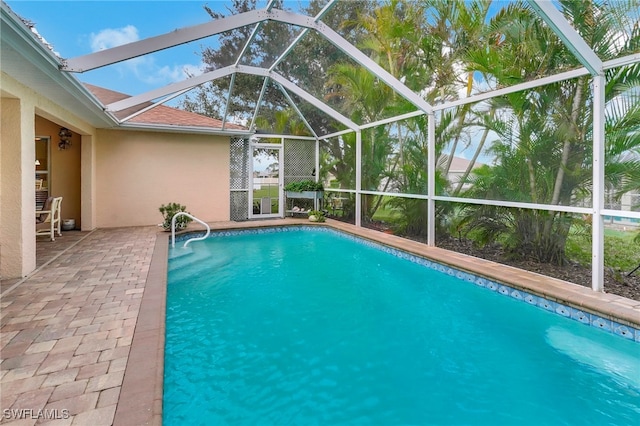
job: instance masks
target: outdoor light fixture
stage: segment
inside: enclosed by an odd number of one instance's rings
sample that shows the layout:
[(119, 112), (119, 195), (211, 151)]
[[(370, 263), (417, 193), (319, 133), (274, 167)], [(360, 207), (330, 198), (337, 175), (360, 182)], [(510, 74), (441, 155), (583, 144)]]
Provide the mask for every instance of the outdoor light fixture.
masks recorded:
[(72, 136), (72, 132), (68, 129), (62, 126), (58, 134), (60, 138), (58, 145), (59, 150), (64, 150), (71, 146), (71, 144), (72, 144), (70, 140)]

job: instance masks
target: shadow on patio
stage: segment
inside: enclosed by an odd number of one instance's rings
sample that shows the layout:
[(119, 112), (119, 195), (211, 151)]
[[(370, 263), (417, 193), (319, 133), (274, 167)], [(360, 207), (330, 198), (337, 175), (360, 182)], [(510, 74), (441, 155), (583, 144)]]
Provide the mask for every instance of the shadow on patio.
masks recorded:
[[(88, 235), (91, 231), (73, 231), (63, 231), (62, 236), (56, 236), (55, 241), (51, 241), (48, 236), (36, 236), (36, 271), (54, 259)], [(0, 280), (0, 294), (16, 283), (22, 280), (21, 278)]]

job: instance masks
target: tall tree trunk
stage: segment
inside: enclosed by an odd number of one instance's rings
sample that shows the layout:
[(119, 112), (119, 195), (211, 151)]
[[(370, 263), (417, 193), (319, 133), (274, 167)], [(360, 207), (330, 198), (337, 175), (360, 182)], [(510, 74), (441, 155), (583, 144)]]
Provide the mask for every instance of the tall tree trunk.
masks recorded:
[[(459, 112), (457, 132), (451, 152), (449, 156), (444, 170), (444, 174), (447, 175), (449, 174), (450, 167), (457, 148), (457, 146), (461, 133), (464, 122), (464, 119), (469, 109), (468, 105), (463, 105)], [(467, 87), (466, 96), (469, 97), (471, 93), (473, 84), (473, 72), (469, 72), (467, 76)]]
[[(379, 196), (373, 210), (372, 216), (374, 215), (377, 210), (380, 206), (383, 199), (383, 197)], [(396, 155), (396, 159), (390, 171), (389, 176), (393, 176), (395, 172), (395, 170), (398, 164), (398, 158)], [(387, 180), (383, 189), (382, 188), (382, 192), (386, 192), (391, 181), (391, 179), (387, 177)]]
[(538, 201), (535, 178), (535, 170), (532, 162), (530, 157), (527, 157), (526, 161), (528, 170), (529, 178), (529, 188), (531, 195), (531, 199), (532, 203), (537, 203)]
[(574, 137), (568, 137), (564, 139), (562, 154), (561, 163), (556, 176), (554, 187), (553, 196), (551, 202), (552, 205), (557, 205), (560, 197), (562, 184), (563, 184), (565, 171), (567, 168), (569, 156), (571, 152), (571, 146), (572, 140), (578, 138), (580, 132), (577, 125), (578, 116), (582, 102), (583, 92), (584, 91), (582, 81), (579, 80), (573, 102), (570, 120), (575, 133)]
[[(578, 86), (573, 100), (570, 121), (570, 125), (573, 127), (574, 135), (566, 137), (563, 144), (561, 163), (556, 176), (551, 204), (555, 205), (559, 204), (561, 190), (564, 180), (565, 171), (568, 166), (568, 162), (571, 151), (571, 147), (572, 141), (579, 138), (580, 131), (578, 127), (577, 122), (582, 102), (584, 87), (582, 79), (578, 79)], [(551, 215), (546, 221), (543, 234), (545, 238), (551, 238), (552, 227), (555, 215)]]
[(464, 183), (467, 179), (471, 172), (483, 148), (489, 133), (489, 129), (485, 128), (484, 130), (478, 146), (464, 173), (459, 180), (456, 187), (454, 191), (454, 196), (457, 196), (460, 192)]

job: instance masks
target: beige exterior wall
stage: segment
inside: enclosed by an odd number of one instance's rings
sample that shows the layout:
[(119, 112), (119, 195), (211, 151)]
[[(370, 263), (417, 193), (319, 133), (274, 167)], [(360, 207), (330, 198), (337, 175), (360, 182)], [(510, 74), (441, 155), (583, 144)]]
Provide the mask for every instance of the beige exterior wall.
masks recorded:
[(81, 179), (80, 170), (82, 145), (80, 141), (80, 135), (74, 132), (71, 140), (72, 145), (64, 150), (58, 150), (58, 143), (60, 139), (58, 136), (61, 126), (42, 117), (37, 116), (35, 120), (35, 132), (36, 136), (50, 137), (49, 159), (51, 164), (49, 171), (49, 196), (63, 197), (61, 213), (63, 219), (75, 219), (76, 228), (80, 229), (82, 224), (81, 217), (81, 201), (80, 197)]
[[(34, 166), (35, 144), (23, 148), (21, 141), (29, 138), (33, 141), (33, 104), (9, 97), (3, 92), (0, 101), (0, 253), (0, 277), (7, 278), (26, 276), (35, 266), (35, 194), (34, 189), (35, 181)], [(31, 191), (26, 190), (26, 185), (30, 185)]]
[[(35, 92), (4, 73), (0, 73), (0, 153), (0, 278), (5, 279), (25, 276), (35, 269), (35, 157), (35, 136), (52, 136), (51, 163), (52, 194), (63, 196), (63, 213), (79, 214), (82, 203), (80, 199), (80, 183), (79, 168), (80, 134), (91, 134), (96, 131), (87, 123), (57, 104)], [(61, 125), (75, 131), (73, 148), (78, 151), (57, 152), (57, 135)], [(95, 226), (88, 222), (87, 227)], [(62, 157), (62, 153), (71, 155)]]
[(176, 134), (152, 132), (113, 130), (100, 130), (95, 145), (96, 217), (97, 227), (112, 227), (154, 225), (162, 222), (162, 216), (158, 210), (160, 205), (175, 202), (186, 205), (188, 211), (200, 219), (208, 222), (229, 220), (230, 210), (229, 183), (230, 179), (229, 162), (229, 138), (220, 136)]
[[(35, 269), (35, 136), (50, 136), (50, 195), (63, 196), (62, 217), (75, 219), (77, 228), (89, 230), (99, 227), (154, 225), (163, 221), (158, 206), (171, 202), (183, 203), (193, 215), (208, 222), (229, 220), (230, 209), (229, 184), (229, 137), (125, 130), (98, 130), (55, 103), (16, 81), (4, 73), (0, 73), (0, 278), (7, 279), (26, 276)], [(58, 133), (62, 126), (73, 131), (72, 146), (65, 150), (58, 150)]]

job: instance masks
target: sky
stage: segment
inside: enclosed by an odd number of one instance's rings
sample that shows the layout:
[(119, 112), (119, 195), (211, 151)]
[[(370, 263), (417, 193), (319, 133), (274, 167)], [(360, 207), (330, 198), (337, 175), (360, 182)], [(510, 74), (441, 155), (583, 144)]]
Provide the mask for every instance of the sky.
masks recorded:
[[(39, 34), (52, 46), (54, 51), (63, 58), (72, 58), (119, 45), (165, 33), (180, 28), (208, 22), (210, 18), (204, 8), (205, 4), (214, 10), (229, 14), (225, 7), (230, 2), (215, 0), (187, 1), (45, 1), (5, 0), (15, 13), (34, 24)], [(198, 41), (163, 52), (159, 52), (100, 69), (75, 75), (82, 81), (132, 95), (137, 94), (187, 78), (187, 74), (196, 75), (201, 72), (202, 64), (200, 57), (203, 41)]]
[[(207, 22), (211, 19), (204, 9), (204, 5), (227, 16), (231, 13), (225, 8), (231, 4), (231, 0), (152, 0), (130, 1), (117, 0), (103, 1), (94, 0), (56, 1), (4, 0), (15, 13), (35, 25), (38, 32), (60, 57), (68, 59), (169, 32), (174, 30)], [(200, 74), (203, 68), (201, 54), (203, 45), (215, 43), (215, 39), (205, 39), (98, 69), (74, 75), (81, 81), (130, 95), (139, 94)], [(299, 9), (304, 0), (285, 0), (285, 8)], [(258, 0), (258, 8), (265, 6), (267, 0)], [(174, 99), (166, 104), (174, 107), (178, 101)]]

